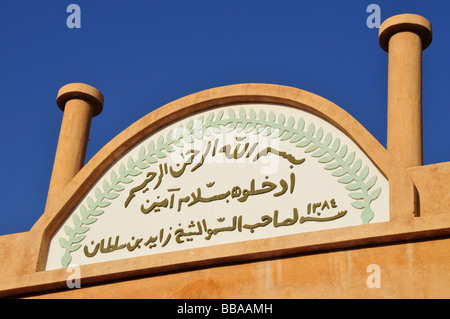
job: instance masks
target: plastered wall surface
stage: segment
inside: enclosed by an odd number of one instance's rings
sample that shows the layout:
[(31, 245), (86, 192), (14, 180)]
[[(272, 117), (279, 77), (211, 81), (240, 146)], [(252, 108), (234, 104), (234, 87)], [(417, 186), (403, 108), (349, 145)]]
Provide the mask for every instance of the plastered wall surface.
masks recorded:
[[(69, 289), (59, 292), (35, 296), (39, 298), (218, 298), (383, 298), (450, 298), (450, 255), (448, 251), (450, 239), (433, 240), (374, 247), (367, 247), (271, 260), (183, 271), (144, 278), (134, 279), (79, 289)], [(367, 267), (372, 264), (380, 266), (380, 288), (369, 288), (366, 283), (372, 272), (367, 272)]]
[[(406, 168), (385, 149), (352, 117), (331, 102), (307, 92), (292, 88), (270, 85), (247, 84), (207, 90), (173, 102), (141, 119), (105, 146), (70, 182), (58, 196), (53, 198), (43, 215), (29, 232), (0, 236), (0, 297), (63, 298), (446, 298), (450, 297), (449, 286), (450, 208), (450, 162)], [(244, 101), (253, 101), (269, 103), (281, 103), (304, 109), (324, 118), (350, 136), (378, 166), (390, 183), (390, 222), (362, 225), (228, 244), (218, 247), (206, 247), (183, 251), (84, 265), (80, 267), (81, 289), (69, 289), (67, 285), (68, 274), (65, 269), (44, 270), (49, 241), (52, 235), (90, 187), (108, 166), (144, 137), (179, 118), (212, 106)], [(379, 268), (380, 288), (369, 288), (367, 281), (371, 274), (366, 270), (372, 264)]]

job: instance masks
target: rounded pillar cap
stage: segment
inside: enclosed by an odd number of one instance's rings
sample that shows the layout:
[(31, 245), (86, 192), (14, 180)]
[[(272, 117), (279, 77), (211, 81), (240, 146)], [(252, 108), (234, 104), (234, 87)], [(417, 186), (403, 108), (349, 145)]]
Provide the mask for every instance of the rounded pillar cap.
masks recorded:
[(379, 29), (379, 44), (384, 51), (388, 52), (389, 40), (395, 33), (407, 31), (416, 33), (421, 37), (422, 43), (422, 50), (426, 49), (430, 45), (432, 41), (432, 27), (430, 22), (425, 18), (419, 15), (415, 14), (399, 14), (391, 17), (385, 20), (382, 24)]
[(58, 92), (56, 102), (60, 109), (64, 112), (65, 105), (68, 100), (73, 99), (82, 99), (87, 101), (92, 104), (93, 108), (93, 117), (101, 113), (103, 109), (104, 97), (102, 93), (97, 89), (89, 85), (82, 83), (71, 83), (63, 86)]

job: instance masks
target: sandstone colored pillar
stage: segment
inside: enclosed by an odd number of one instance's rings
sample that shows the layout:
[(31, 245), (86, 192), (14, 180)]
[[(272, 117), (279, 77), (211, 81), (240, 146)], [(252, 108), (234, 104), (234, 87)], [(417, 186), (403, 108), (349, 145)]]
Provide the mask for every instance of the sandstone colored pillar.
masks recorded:
[(422, 143), (422, 51), (428, 47), (432, 40), (432, 28), (430, 22), (422, 16), (411, 14), (400, 14), (392, 17), (383, 22), (379, 30), (379, 43), (382, 48), (389, 53), (388, 80), (388, 117), (387, 148), (389, 152), (403, 163), (406, 167), (419, 166), (423, 164)]
[(100, 114), (103, 108), (104, 97), (100, 91), (93, 87), (82, 83), (72, 83), (64, 86), (59, 90), (56, 101), (61, 110), (64, 112), (61, 127), (53, 168), (47, 199), (46, 207), (59, 196), (64, 188), (84, 165), (86, 151), (92, 117)]

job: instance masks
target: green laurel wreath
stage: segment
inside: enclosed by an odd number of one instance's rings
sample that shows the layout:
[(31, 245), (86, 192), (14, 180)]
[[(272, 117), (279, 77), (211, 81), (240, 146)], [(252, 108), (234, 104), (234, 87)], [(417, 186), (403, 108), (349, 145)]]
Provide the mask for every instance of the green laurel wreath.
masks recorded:
[(103, 180), (102, 188), (96, 186), (94, 190), (95, 198), (88, 196), (83, 204), (79, 205), (79, 214), (73, 214), (72, 219), (74, 226), (64, 225), (64, 231), (68, 238), (59, 238), (59, 244), (66, 250), (60, 262), (64, 268), (68, 267), (72, 259), (71, 254), (82, 246), (81, 241), (86, 237), (85, 233), (90, 229), (89, 225), (95, 223), (104, 210), (125, 188), (122, 184), (128, 184), (132, 182), (134, 177), (139, 175), (153, 163), (157, 163), (159, 159), (167, 157), (167, 153), (175, 151), (175, 147), (183, 147), (185, 143), (193, 143), (195, 139), (201, 139), (214, 133), (221, 133), (221, 127), (226, 127), (228, 133), (232, 131), (257, 134), (290, 142), (301, 148), (324, 165), (324, 169), (330, 171), (339, 183), (345, 184), (345, 188), (350, 191), (349, 196), (356, 201), (350, 204), (361, 211), (362, 224), (368, 224), (372, 219), (374, 214), (370, 207), (371, 202), (378, 198), (382, 187), (373, 188), (377, 180), (377, 175), (367, 179), (369, 172), (369, 166), (363, 166), (361, 159), (356, 159), (354, 151), (348, 154), (348, 147), (337, 138), (333, 138), (331, 133), (325, 134), (322, 128), (316, 129), (315, 125), (311, 122), (305, 131), (305, 121), (301, 117), (296, 121), (291, 115), (286, 119), (285, 114), (279, 114), (278, 119), (272, 111), (267, 114), (262, 109), (258, 113), (252, 109), (247, 112), (245, 108), (241, 107), (237, 115), (233, 109), (228, 109), (228, 117), (224, 119), (224, 110), (218, 110), (217, 115), (212, 111), (207, 117), (201, 116), (195, 121), (191, 119), (185, 126), (181, 125), (176, 129), (170, 130), (165, 137), (161, 134), (156, 142), (152, 141), (146, 146), (140, 147), (136, 161), (131, 155), (127, 160), (126, 165), (122, 162), (118, 169), (118, 174), (112, 170), (109, 177)]

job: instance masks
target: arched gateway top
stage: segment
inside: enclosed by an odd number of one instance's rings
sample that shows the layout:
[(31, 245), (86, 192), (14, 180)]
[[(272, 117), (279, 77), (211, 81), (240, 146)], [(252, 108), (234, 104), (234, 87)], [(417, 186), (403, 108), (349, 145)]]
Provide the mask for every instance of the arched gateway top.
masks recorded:
[(179, 99), (150, 113), (129, 127), (110, 142), (83, 167), (56, 201), (49, 207), (33, 229), (42, 235), (38, 265), (39, 270), (63, 269), (71, 264), (84, 265), (107, 262), (122, 269), (156, 258), (174, 259), (169, 264), (188, 262), (194, 256), (196, 261), (233, 259), (264, 255), (269, 252), (294, 251), (296, 246), (312, 248), (321, 244), (336, 245), (340, 234), (360, 234), (370, 230), (370, 224), (385, 223), (413, 216), (413, 187), (402, 166), (351, 116), (333, 103), (314, 94), (290, 87), (264, 84), (240, 84), (207, 90)]

